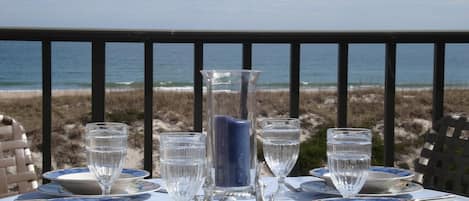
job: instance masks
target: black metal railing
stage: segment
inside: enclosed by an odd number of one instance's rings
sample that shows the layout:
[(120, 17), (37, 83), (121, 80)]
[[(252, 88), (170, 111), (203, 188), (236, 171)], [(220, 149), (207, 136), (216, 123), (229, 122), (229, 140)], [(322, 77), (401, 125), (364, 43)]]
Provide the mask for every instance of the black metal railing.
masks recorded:
[(469, 43), (469, 32), (310, 32), (219, 32), (157, 31), (125, 31), (93, 30), (86, 31), (70, 30), (8, 29), (0, 29), (0, 40), (13, 40), (42, 41), (43, 95), (43, 142), (42, 146), (43, 154), (43, 171), (50, 171), (51, 165), (51, 41), (88, 41), (92, 43), (92, 121), (104, 121), (105, 97), (105, 43), (110, 42), (144, 42), (144, 69), (145, 73), (144, 120), (145, 137), (144, 152), (144, 169), (152, 172), (152, 158), (153, 78), (153, 52), (154, 44), (163, 43), (194, 43), (194, 86), (193, 124), (195, 131), (202, 131), (202, 91), (202, 77), (199, 71), (203, 69), (204, 44), (211, 43), (238, 43), (243, 44), (242, 64), (244, 69), (252, 69), (252, 43), (286, 43), (290, 45), (290, 116), (299, 117), (299, 98), (300, 62), (301, 44), (314, 43), (333, 43), (338, 44), (338, 57), (337, 90), (338, 94), (337, 115), (337, 127), (347, 127), (348, 60), (350, 43), (382, 43), (386, 44), (385, 59), (385, 84), (384, 125), (385, 165), (393, 167), (394, 159), (394, 139), (396, 60), (396, 43), (434, 43), (433, 107), (432, 116), (433, 122), (443, 117), (445, 57), (445, 44), (450, 43)]

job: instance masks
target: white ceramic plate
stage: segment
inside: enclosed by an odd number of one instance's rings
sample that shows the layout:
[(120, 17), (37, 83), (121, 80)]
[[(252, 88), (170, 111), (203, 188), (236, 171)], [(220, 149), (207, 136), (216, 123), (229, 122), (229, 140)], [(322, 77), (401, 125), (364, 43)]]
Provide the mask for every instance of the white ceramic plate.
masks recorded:
[[(391, 190), (387, 192), (377, 193), (359, 193), (358, 196), (369, 197), (391, 196), (395, 196), (407, 194), (423, 189), (423, 187), (417, 183), (409, 182), (406, 186), (400, 189), (391, 189)], [(300, 186), (303, 191), (308, 192), (313, 192), (334, 195), (340, 195), (340, 193), (332, 186), (327, 185), (324, 181), (311, 181), (303, 183)]]
[[(414, 173), (408, 170), (398, 168), (390, 167), (376, 166), (372, 166), (369, 170), (367, 179), (363, 187), (363, 191), (370, 193), (391, 191), (389, 190), (394, 189), (400, 189), (407, 185), (407, 183), (411, 181), (414, 176)], [(333, 186), (330, 176), (329, 169), (322, 167), (324, 168), (317, 168), (310, 171), (310, 175), (324, 179), (328, 185)]]
[[(58, 183), (64, 187), (69, 191), (74, 193), (85, 194), (99, 194), (100, 190), (99, 186), (95, 177), (86, 167), (80, 167), (78, 168), (73, 168), (56, 170), (47, 172), (43, 174), (43, 178), (53, 181)], [(124, 168), (121, 173), (120, 177), (113, 183), (112, 189), (124, 190), (128, 186), (133, 182), (140, 180), (149, 175), (149, 174), (146, 170), (132, 169)]]
[[(110, 196), (118, 197), (125, 196), (131, 196), (143, 194), (158, 190), (160, 187), (160, 185), (155, 183), (143, 180), (134, 182), (125, 189), (116, 191), (112, 191)], [(75, 194), (69, 191), (57, 183), (53, 182), (38, 187), (38, 191), (45, 194), (64, 197), (77, 197), (98, 198), (103, 195)]]

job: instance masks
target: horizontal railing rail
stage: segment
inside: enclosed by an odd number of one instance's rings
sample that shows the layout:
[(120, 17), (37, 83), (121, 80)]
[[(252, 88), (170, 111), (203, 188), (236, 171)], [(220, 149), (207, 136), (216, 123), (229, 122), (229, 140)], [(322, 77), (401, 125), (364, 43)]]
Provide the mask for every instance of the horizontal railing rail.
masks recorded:
[(290, 117), (299, 117), (300, 59), (301, 45), (311, 43), (331, 43), (338, 44), (337, 101), (337, 127), (347, 127), (348, 60), (349, 52), (349, 44), (358, 43), (385, 43), (385, 79), (384, 88), (385, 92), (384, 113), (384, 160), (386, 166), (394, 166), (394, 136), (396, 69), (396, 44), (401, 43), (434, 43), (433, 93), (432, 120), (434, 122), (443, 116), (445, 58), (445, 47), (447, 43), (469, 43), (469, 32), (352, 32), (244, 32), (240, 31), (230, 32), (171, 31), (123, 30), (116, 31), (108, 30), (68, 30), (42, 29), (0, 29), (0, 40), (42, 41), (43, 117), (43, 142), (42, 146), (43, 156), (43, 172), (51, 170), (51, 41), (87, 41), (92, 43), (92, 121), (104, 121), (105, 91), (105, 46), (107, 42), (139, 42), (144, 43), (144, 92), (144, 168), (152, 173), (152, 156), (153, 80), (154, 62), (153, 53), (154, 44), (161, 43), (194, 43), (194, 58), (193, 89), (194, 93), (193, 118), (194, 131), (202, 131), (202, 108), (203, 104), (202, 77), (199, 71), (203, 69), (204, 64), (203, 57), (205, 43), (242, 43), (242, 63), (244, 69), (252, 69), (252, 44), (259, 43), (290, 43)]
[(248, 42), (263, 43), (286, 43), (296, 41), (300, 41), (303, 43), (335, 43), (339, 42), (360, 43), (381, 43), (386, 42), (409, 43), (431, 43), (439, 41), (444, 41), (448, 43), (464, 43), (468, 42), (468, 31), (434, 32), (421, 32), (417, 31), (401, 32), (388, 32), (384, 31), (364, 32), (285, 32), (264, 31), (256, 32), (249, 31), (245, 32), (235, 31), (218, 32), (184, 31), (148, 31), (144, 30), (140, 31), (124, 30), (67, 30), (45, 29), (4, 29), (0, 28), (0, 39), (5, 40), (30, 40), (77, 41), (89, 41), (100, 40), (108, 42), (142, 42), (146, 41), (163, 42), (173, 42), (188, 43), (196, 41), (211, 43), (239, 43), (244, 41)]

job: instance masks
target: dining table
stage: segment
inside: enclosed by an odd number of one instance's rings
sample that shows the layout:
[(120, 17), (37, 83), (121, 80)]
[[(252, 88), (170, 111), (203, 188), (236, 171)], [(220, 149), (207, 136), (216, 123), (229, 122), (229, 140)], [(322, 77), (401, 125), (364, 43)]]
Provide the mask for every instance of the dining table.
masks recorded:
[[(320, 178), (309, 176), (301, 176), (297, 177), (287, 177), (286, 181), (295, 192), (292, 192), (292, 200), (301, 201), (307, 201), (324, 199), (334, 197), (338, 197), (328, 194), (301, 190), (300, 185), (306, 182), (320, 181)], [(448, 200), (461, 201), (465, 200), (469, 201), (469, 197), (462, 196), (440, 191), (425, 189), (421, 189), (414, 192), (393, 196), (391, 197), (399, 198), (403, 200), (420, 201), (441, 200)], [(160, 178), (146, 179), (147, 180), (161, 185), (162, 189), (143, 194), (133, 196), (129, 196), (130, 200), (141, 201), (145, 200), (154, 201), (170, 201), (171, 199), (164, 188), (164, 181)], [(45, 194), (38, 191), (34, 191), (26, 193), (2, 198), (0, 198), (0, 201), (13, 201), (18, 200), (31, 201), (35, 201), (51, 199), (58, 197)], [(273, 177), (262, 177), (261, 180), (265, 187), (264, 194), (264, 200), (268, 201), (272, 194), (277, 189), (277, 180)], [(200, 190), (197, 196), (202, 197), (203, 191)]]

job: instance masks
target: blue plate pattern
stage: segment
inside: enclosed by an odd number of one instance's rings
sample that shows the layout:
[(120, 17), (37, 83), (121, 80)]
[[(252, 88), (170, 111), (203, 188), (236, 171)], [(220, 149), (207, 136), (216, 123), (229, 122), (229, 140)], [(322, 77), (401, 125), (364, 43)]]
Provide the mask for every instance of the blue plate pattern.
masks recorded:
[[(372, 166), (369, 170), (379, 172), (383, 172), (388, 173), (399, 176), (400, 177), (408, 178), (409, 177), (413, 177), (414, 175), (411, 171), (403, 169), (391, 167), (376, 166)], [(310, 173), (313, 176), (319, 177), (323, 177), (326, 173), (329, 173), (329, 170), (326, 168), (318, 168), (311, 170)]]
[[(142, 180), (133, 183), (123, 191), (113, 192), (110, 196), (118, 197), (125, 196), (130, 196), (139, 195), (155, 191), (159, 189), (161, 185), (148, 181)], [(98, 198), (103, 198), (103, 195), (89, 195), (85, 194), (81, 195), (70, 192), (57, 183), (53, 182), (39, 186), (37, 190), (42, 193), (50, 195), (66, 197), (77, 197)], [(87, 201), (92, 201), (91, 199)], [(81, 200), (84, 201), (86, 200)]]
[[(424, 188), (422, 186), (416, 183), (411, 182), (401, 189), (391, 189), (391, 190), (387, 192), (373, 193), (359, 193), (358, 196), (374, 197), (391, 196), (396, 196), (408, 194), (417, 191), (421, 190)], [(324, 181), (309, 181), (301, 184), (300, 187), (303, 191), (307, 192), (311, 192), (320, 193), (331, 195), (340, 195), (340, 194), (335, 188), (335, 187), (327, 185)]]
[[(57, 180), (58, 177), (63, 175), (70, 174), (78, 173), (89, 172), (89, 169), (86, 167), (76, 167), (78, 168), (73, 168), (56, 170), (47, 172), (43, 174), (43, 178), (51, 180)], [(123, 168), (122, 171), (122, 173), (131, 175), (134, 177), (142, 178), (148, 176), (149, 174), (150, 173), (144, 170), (134, 169)]]
[(384, 172), (400, 176), (401, 177), (413, 176), (413, 173), (411, 171), (398, 168), (390, 167), (377, 166), (373, 166), (369, 168), (371, 169), (369, 170), (380, 172)]

